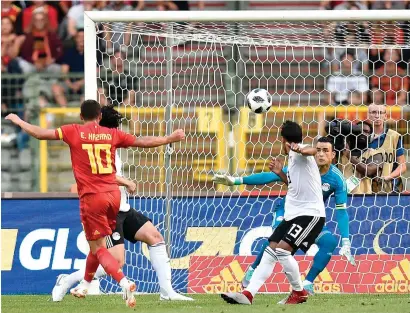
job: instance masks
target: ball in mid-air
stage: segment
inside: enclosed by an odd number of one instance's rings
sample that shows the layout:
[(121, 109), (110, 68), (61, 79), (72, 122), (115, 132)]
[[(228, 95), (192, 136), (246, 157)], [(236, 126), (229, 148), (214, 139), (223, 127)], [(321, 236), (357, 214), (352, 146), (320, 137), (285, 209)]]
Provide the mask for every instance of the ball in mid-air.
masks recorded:
[(250, 110), (251, 110), (255, 113), (259, 114), (267, 112), (271, 108), (272, 104), (272, 98), (268, 91), (264, 89), (260, 88), (259, 88), (252, 90), (246, 97), (246, 103)]

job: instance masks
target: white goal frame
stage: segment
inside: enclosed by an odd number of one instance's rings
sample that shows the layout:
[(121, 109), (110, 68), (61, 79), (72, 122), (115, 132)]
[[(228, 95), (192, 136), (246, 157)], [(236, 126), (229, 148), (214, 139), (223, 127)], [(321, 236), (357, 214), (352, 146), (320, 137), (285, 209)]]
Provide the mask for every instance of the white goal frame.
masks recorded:
[[(371, 21), (375, 22), (386, 21), (410, 21), (410, 10), (355, 10), (327, 11), (317, 10), (251, 11), (247, 10), (237, 11), (223, 10), (225, 11), (195, 11), (191, 12), (171, 11), (127, 11), (123, 12), (115, 11), (84, 11), (84, 55), (85, 69), (84, 73), (85, 83), (85, 99), (98, 100), (98, 75), (96, 70), (97, 62), (97, 23), (112, 22), (155, 23), (170, 24), (169, 31), (172, 35), (172, 23), (191, 22), (245, 22), (308, 22)], [(166, 125), (165, 134), (169, 135), (172, 131), (171, 113), (174, 106), (172, 76), (173, 69), (172, 42), (167, 36), (165, 43), (165, 54), (166, 66), (164, 90), (166, 91), (165, 118)], [(165, 241), (168, 245), (171, 241), (170, 226), (172, 191), (169, 187), (170, 163), (170, 157), (173, 149), (164, 149), (164, 155), (165, 181), (167, 186), (163, 195), (166, 209), (164, 219)]]
[(200, 22), (260, 22), (291, 21), (410, 21), (410, 10), (293, 10), (273, 11), (275, 10), (257, 11), (257, 15), (254, 11), (245, 10), (239, 11), (233, 11), (225, 10), (223, 11), (193, 11), (188, 13), (179, 11), (88, 11), (84, 12), (84, 35), (85, 45), (84, 49), (85, 73), (85, 98), (97, 100), (97, 75), (95, 69), (91, 64), (97, 64), (96, 49), (96, 23), (101, 22)]

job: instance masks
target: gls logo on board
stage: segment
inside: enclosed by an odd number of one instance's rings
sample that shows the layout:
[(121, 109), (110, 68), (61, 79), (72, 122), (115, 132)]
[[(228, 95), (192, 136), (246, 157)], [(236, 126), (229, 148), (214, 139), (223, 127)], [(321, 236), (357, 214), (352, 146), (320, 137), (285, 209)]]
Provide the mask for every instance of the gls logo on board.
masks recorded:
[[(13, 264), (14, 256), (17, 257), (16, 248), (18, 249), (18, 256), (20, 264), (25, 268), (29, 270), (43, 270), (49, 268), (53, 270), (62, 270), (79, 269), (83, 267), (85, 262), (85, 258), (66, 258), (66, 254), (69, 238), (69, 228), (64, 228), (54, 229), (44, 228), (34, 230), (27, 234), (21, 241), (20, 247), (16, 247), (18, 229), (1, 229), (2, 241), (2, 256), (1, 271), (11, 271)], [(77, 237), (76, 242), (76, 246), (80, 252), (87, 256), (89, 248), (82, 231)]]

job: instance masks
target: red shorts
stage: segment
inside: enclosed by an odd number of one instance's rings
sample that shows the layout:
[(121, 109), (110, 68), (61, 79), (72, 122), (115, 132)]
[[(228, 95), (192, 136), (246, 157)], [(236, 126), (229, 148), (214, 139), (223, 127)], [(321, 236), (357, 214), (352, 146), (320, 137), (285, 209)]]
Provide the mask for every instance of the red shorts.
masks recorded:
[(121, 195), (119, 190), (102, 193), (86, 194), (80, 198), (80, 216), (87, 241), (93, 241), (104, 237), (111, 234), (116, 226), (116, 218), (119, 211)]

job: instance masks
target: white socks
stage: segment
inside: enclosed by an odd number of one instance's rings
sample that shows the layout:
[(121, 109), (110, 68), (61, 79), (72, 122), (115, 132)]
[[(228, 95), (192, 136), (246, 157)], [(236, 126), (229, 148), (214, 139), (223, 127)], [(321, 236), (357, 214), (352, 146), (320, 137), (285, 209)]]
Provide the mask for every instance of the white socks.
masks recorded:
[(274, 268), (275, 264), (278, 260), (274, 251), (268, 245), (264, 252), (260, 263), (253, 273), (252, 278), (248, 286), (245, 290), (249, 291), (253, 296), (258, 292), (261, 287), (269, 277), (271, 275)]
[(289, 251), (278, 248), (274, 250), (269, 246), (265, 250), (263, 256), (259, 265), (255, 270), (248, 286), (245, 290), (249, 291), (253, 296), (257, 293), (262, 286), (272, 273), (276, 262), (279, 261), (282, 266), (285, 273), (291, 285), (293, 290), (297, 291), (301, 291), (303, 289), (302, 282), (300, 276), (299, 267), (297, 262), (294, 258)]
[(303, 287), (299, 270), (299, 267), (297, 262), (293, 256), (292, 256), (291, 252), (280, 248), (276, 248), (275, 250), (278, 260), (282, 266), (284, 272), (288, 279), (290, 284), (291, 284), (293, 290), (298, 291), (304, 290), (303, 289)]
[[(85, 272), (85, 268), (84, 268), (70, 274), (66, 277), (66, 280), (70, 288), (82, 280), (83, 280)], [(100, 264), (99, 267), (98, 267), (94, 277), (97, 278), (99, 278), (105, 276), (106, 274), (104, 270)]]
[[(153, 267), (156, 272), (161, 290), (161, 294), (165, 296), (175, 293), (172, 287), (171, 280), (171, 271), (170, 260), (166, 248), (165, 242), (161, 242), (153, 246), (149, 246), (149, 251), (151, 262)], [(85, 267), (67, 276), (66, 280), (70, 287), (70, 288), (76, 284), (84, 278)], [(100, 264), (95, 274), (95, 278), (99, 278), (106, 275), (104, 270)]]
[(127, 278), (128, 277), (123, 277), (119, 283), (119, 284), (122, 288), (126, 288), (128, 286), (129, 282)]
[(156, 272), (161, 290), (161, 294), (165, 295), (169, 295), (174, 292), (171, 282), (171, 271), (170, 260), (166, 248), (165, 242), (161, 242), (153, 246), (149, 246), (149, 252), (152, 266)]

